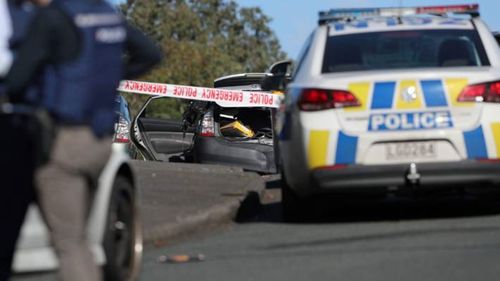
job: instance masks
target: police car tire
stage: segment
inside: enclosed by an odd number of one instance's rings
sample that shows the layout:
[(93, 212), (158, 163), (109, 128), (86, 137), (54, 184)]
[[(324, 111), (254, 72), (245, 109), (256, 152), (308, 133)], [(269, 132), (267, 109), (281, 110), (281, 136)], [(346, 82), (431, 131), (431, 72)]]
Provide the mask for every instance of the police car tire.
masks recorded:
[(130, 281), (137, 280), (138, 278), (142, 256), (142, 227), (138, 213), (137, 199), (132, 184), (129, 179), (119, 174), (114, 181), (109, 207), (103, 245), (106, 256), (106, 263), (104, 266), (104, 280), (109, 281)]
[(311, 218), (312, 213), (310, 208), (313, 207), (312, 198), (306, 197), (302, 198), (297, 195), (289, 186), (286, 182), (285, 177), (282, 172), (281, 190), (282, 196), (282, 215), (283, 221), (288, 222), (303, 222)]

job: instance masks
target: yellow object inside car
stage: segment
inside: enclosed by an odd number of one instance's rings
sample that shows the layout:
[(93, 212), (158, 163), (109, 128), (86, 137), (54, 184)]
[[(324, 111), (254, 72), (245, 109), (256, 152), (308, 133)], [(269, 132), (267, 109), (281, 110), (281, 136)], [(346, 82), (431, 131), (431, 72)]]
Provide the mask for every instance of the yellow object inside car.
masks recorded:
[(251, 129), (247, 127), (239, 121), (234, 121), (220, 128), (221, 132), (224, 136), (233, 137), (248, 137), (250, 138), (255, 136), (255, 133)]
[(271, 90), (271, 93), (279, 96), (284, 97), (285, 94), (284, 91), (277, 90), (273, 90), (272, 92)]

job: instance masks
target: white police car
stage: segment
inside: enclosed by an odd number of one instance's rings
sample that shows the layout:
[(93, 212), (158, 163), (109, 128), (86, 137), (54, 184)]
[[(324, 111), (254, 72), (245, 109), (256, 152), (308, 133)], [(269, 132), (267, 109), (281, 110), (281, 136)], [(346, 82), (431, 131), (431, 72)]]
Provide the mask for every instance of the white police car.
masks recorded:
[(500, 51), (493, 35), (479, 18), (478, 5), (471, 5), (406, 8), (342, 9), (320, 13), (319, 25), (308, 38), (299, 59), (283, 105), (277, 117), (276, 134), (279, 138), (283, 176), (283, 204), (285, 220), (295, 217), (307, 211), (311, 195), (339, 192), (366, 191), (386, 192), (406, 188), (435, 188), (461, 185), (476, 186), (499, 185), (500, 179)]

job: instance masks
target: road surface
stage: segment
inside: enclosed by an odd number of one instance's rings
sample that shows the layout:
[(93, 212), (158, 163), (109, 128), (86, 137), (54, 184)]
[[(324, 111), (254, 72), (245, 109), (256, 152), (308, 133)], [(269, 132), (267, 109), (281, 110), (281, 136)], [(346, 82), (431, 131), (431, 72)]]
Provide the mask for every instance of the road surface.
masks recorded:
[[(281, 221), (280, 193), (275, 182), (269, 182), (269, 188), (261, 197), (261, 204), (255, 197), (245, 203), (239, 217), (239, 222), (229, 223), (204, 231), (200, 231), (182, 239), (156, 246), (151, 244), (145, 249), (141, 279), (146, 281), (161, 280), (218, 280), (368, 280), (372, 281), (403, 280), (434, 280), (438, 281), (500, 280), (500, 205), (493, 201), (484, 201), (461, 199), (432, 199), (410, 200), (394, 199), (381, 202), (348, 203), (324, 210), (323, 215), (310, 222), (298, 224), (289, 224)], [(157, 261), (159, 256), (193, 255), (204, 254), (205, 260), (200, 262), (174, 263), (161, 263)], [(17, 276), (14, 281), (55, 280), (54, 274)]]
[[(161, 248), (150, 247), (146, 252), (141, 280), (219, 280), (369, 280), (373, 281), (404, 280), (434, 280), (438, 281), (500, 280), (500, 207), (495, 203), (472, 200), (396, 200), (379, 203), (345, 206), (330, 210), (313, 222), (300, 224), (288, 224), (280, 221), (280, 201), (262, 205), (256, 216), (245, 222), (229, 225), (211, 234)], [(205, 261), (175, 264), (156, 262), (160, 255), (186, 255), (205, 255)], [(271, 197), (279, 198), (279, 191), (270, 190)]]

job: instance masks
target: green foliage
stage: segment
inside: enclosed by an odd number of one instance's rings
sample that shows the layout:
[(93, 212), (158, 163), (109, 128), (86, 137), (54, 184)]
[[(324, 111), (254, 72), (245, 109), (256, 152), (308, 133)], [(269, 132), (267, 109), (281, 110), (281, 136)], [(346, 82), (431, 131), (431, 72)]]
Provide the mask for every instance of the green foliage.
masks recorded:
[[(128, 21), (135, 25), (157, 42), (164, 52), (164, 59), (158, 67), (140, 80), (173, 84), (212, 87), (214, 79), (226, 75), (245, 72), (263, 72), (274, 62), (286, 57), (273, 31), (269, 28), (270, 18), (264, 14), (260, 8), (256, 7), (248, 8), (238, 6), (234, 0), (129, 0), (121, 8)], [(160, 109), (170, 116), (178, 115), (178, 111), (182, 109), (182, 102), (173, 98), (170, 106)], [(141, 105), (146, 98), (135, 95), (127, 96), (134, 113), (136, 107)]]

